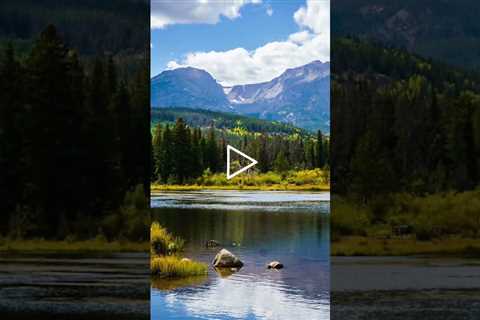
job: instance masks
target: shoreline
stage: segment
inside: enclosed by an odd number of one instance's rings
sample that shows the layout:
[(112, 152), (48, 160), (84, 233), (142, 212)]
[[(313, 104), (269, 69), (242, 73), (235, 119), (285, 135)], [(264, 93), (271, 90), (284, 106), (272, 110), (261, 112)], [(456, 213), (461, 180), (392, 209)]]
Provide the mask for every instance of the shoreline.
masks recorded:
[(478, 239), (462, 239), (458, 238), (433, 240), (429, 241), (420, 241), (413, 239), (382, 239), (353, 236), (340, 238), (339, 240), (331, 242), (331, 257), (388, 257), (411, 256), (433, 257), (438, 256), (469, 258), (480, 258), (480, 243)]
[(330, 185), (306, 185), (282, 184), (257, 186), (241, 185), (213, 185), (209, 186), (205, 185), (164, 185), (152, 184), (150, 192), (152, 193), (164, 191), (195, 191), (206, 190), (204, 191), (213, 190), (225, 190), (248, 191), (321, 191), (326, 192), (330, 191)]
[(0, 240), (0, 254), (13, 253), (23, 253), (44, 254), (49, 253), (56, 254), (60, 253), (69, 254), (102, 253), (125, 253), (130, 252), (134, 253), (149, 252), (150, 248), (150, 242), (134, 242), (112, 241), (111, 242), (95, 240), (73, 241), (69, 241), (61, 240), (57, 241), (53, 240), (32, 239), (28, 240)]

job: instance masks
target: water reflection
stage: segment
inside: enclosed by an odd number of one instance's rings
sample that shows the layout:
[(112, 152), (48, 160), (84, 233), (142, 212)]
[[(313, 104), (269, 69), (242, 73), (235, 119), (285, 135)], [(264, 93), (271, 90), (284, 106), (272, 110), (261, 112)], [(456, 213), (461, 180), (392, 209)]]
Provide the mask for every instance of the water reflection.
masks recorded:
[[(151, 314), (158, 315), (157, 319), (166, 319), (178, 317), (178, 310), (183, 310), (182, 314), (185, 316), (209, 319), (293, 319), (329, 319), (329, 303), (328, 296), (313, 298), (303, 297), (299, 289), (294, 289), (280, 281), (273, 281), (269, 279), (260, 280), (255, 277), (246, 275), (235, 275), (227, 279), (218, 278), (209, 285), (187, 291), (177, 291), (169, 292), (163, 295), (164, 305), (155, 304)], [(152, 297), (154, 301), (157, 293), (153, 293)]]

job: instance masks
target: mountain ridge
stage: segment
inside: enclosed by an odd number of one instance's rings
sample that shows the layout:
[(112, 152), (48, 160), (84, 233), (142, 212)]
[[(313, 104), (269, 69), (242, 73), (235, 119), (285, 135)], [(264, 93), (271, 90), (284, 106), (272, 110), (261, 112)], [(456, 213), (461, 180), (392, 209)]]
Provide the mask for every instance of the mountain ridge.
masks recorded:
[(230, 112), (254, 117), (265, 120), (278, 121), (289, 123), (310, 130), (322, 129), (329, 132), (330, 105), (330, 63), (316, 60), (302, 66), (287, 69), (279, 76), (269, 81), (259, 83), (222, 87), (207, 71), (191, 67), (180, 68), (164, 71), (151, 79), (151, 108), (179, 107), (196, 108), (213, 111)]

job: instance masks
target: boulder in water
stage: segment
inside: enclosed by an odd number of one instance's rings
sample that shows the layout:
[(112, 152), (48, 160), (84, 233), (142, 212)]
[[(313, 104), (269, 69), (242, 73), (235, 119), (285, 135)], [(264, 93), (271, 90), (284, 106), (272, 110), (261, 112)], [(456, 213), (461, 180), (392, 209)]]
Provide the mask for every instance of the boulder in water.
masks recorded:
[(208, 248), (212, 248), (219, 247), (220, 245), (220, 243), (218, 241), (214, 240), (208, 240), (206, 243), (206, 247)]
[(214, 259), (212, 263), (214, 267), (219, 268), (241, 268), (243, 265), (242, 261), (226, 249), (223, 249), (219, 252), (218, 252)]
[(267, 266), (268, 269), (282, 269), (284, 267), (283, 264), (277, 261), (274, 261), (270, 262)]

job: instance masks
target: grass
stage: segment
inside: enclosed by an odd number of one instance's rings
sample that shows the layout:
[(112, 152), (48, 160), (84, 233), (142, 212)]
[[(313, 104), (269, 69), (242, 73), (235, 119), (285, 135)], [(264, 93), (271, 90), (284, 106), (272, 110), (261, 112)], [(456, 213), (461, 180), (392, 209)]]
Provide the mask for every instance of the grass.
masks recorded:
[(151, 258), (151, 271), (152, 275), (157, 275), (162, 277), (171, 278), (180, 278), (207, 275), (207, 265), (203, 263), (193, 261), (186, 259), (182, 259), (176, 256), (155, 256)]
[(179, 238), (172, 235), (164, 228), (157, 222), (153, 222), (151, 226), (150, 236), (151, 242), (151, 255), (167, 255), (180, 252), (183, 248), (184, 244), (184, 240)]
[(211, 186), (200, 185), (196, 184), (188, 185), (169, 185), (151, 184), (151, 191), (152, 193), (164, 191), (188, 191), (211, 190), (241, 190), (252, 191), (256, 190), (261, 191), (329, 191), (330, 187), (327, 185), (301, 185), (301, 186), (289, 184), (268, 185), (262, 186), (223, 185)]
[(148, 252), (149, 248), (149, 242), (113, 241), (109, 242), (102, 240), (95, 239), (80, 241), (55, 241), (39, 239), (25, 240), (12, 240), (6, 239), (4, 240), (0, 240), (0, 252), (23, 252), (27, 253), (31, 252), (38, 253), (92, 253), (135, 252)]
[(459, 256), (466, 257), (480, 257), (480, 241), (477, 239), (466, 239), (458, 238), (442, 239), (427, 241), (419, 241), (415, 239), (378, 239), (367, 237), (353, 236), (343, 237), (336, 241), (332, 242), (331, 251), (331, 256), (402, 256), (425, 255)]
[(199, 178), (187, 184), (182, 185), (174, 184), (163, 184), (153, 183), (151, 186), (151, 192), (166, 191), (199, 190), (211, 189), (212, 190), (253, 190), (276, 191), (283, 191), (287, 190), (296, 191), (326, 191), (330, 190), (329, 179), (329, 170), (312, 169), (314, 170), (293, 170), (283, 173), (272, 172), (243, 174), (229, 180), (224, 173), (217, 173), (213, 174), (207, 171)]
[(189, 259), (182, 259), (178, 254), (183, 250), (184, 244), (184, 240), (180, 238), (175, 237), (157, 222), (153, 222), (151, 225), (151, 231), (150, 235), (151, 239), (151, 274), (163, 278), (183, 278), (195, 276), (203, 276), (207, 274), (207, 265), (203, 263), (193, 261)]
[[(480, 189), (462, 192), (448, 192), (421, 196), (404, 193), (393, 194), (372, 199), (366, 204), (359, 202), (352, 198), (343, 198), (334, 196), (332, 204), (331, 224), (331, 237), (332, 241), (331, 254), (337, 256), (388, 256), (423, 255), (446, 255), (470, 257), (480, 257)], [(404, 227), (404, 235), (399, 234), (398, 227)]]

